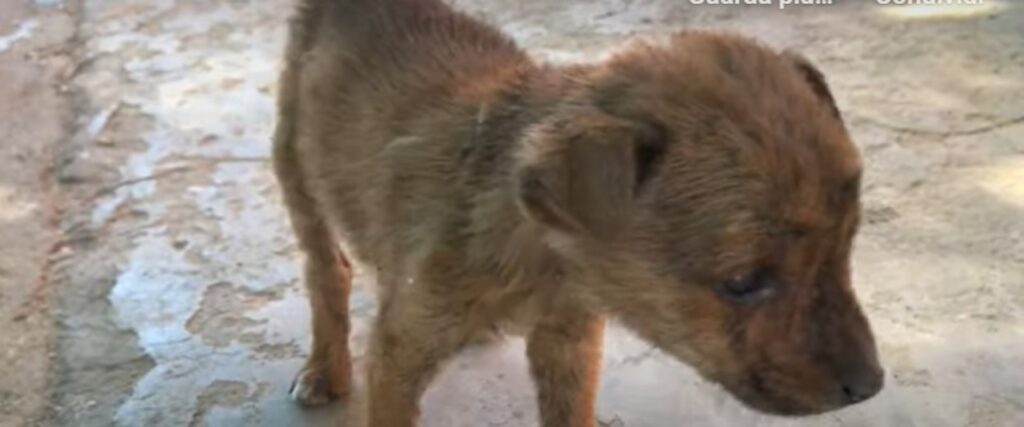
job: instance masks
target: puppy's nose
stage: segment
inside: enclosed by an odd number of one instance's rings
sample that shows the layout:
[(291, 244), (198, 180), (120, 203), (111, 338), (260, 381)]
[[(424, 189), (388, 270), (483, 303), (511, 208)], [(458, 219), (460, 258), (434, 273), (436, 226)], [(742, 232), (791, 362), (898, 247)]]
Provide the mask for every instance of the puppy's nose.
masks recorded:
[(880, 369), (865, 369), (858, 372), (842, 376), (842, 391), (847, 404), (855, 404), (866, 400), (877, 394), (882, 388), (884, 381), (884, 372)]

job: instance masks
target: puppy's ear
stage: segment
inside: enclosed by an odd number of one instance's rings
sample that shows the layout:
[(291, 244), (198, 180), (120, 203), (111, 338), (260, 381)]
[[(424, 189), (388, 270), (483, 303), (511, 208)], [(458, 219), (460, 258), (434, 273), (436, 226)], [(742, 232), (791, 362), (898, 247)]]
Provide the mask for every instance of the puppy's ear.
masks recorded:
[(842, 118), (830, 89), (822, 72), (818, 69), (805, 57), (797, 53), (790, 51), (786, 51), (783, 55), (790, 60), (811, 88), (814, 93), (829, 107), (837, 118)]
[(560, 231), (573, 234), (585, 234), (597, 237), (610, 237), (624, 225), (637, 193), (650, 176), (664, 149), (663, 138), (655, 127), (630, 120), (616, 118), (601, 112), (582, 108), (571, 111), (564, 111), (527, 131), (517, 177), (519, 204), (529, 219)]

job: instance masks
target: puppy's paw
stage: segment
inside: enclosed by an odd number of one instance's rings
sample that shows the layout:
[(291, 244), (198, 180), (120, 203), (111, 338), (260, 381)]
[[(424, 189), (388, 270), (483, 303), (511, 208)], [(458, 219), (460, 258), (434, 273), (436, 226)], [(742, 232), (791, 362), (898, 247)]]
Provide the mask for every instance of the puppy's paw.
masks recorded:
[(304, 368), (297, 376), (293, 383), (289, 393), (292, 399), (303, 405), (312, 406), (322, 405), (338, 399), (345, 396), (347, 390), (347, 384), (342, 384), (342, 380), (338, 378), (332, 378), (328, 369), (322, 368)]

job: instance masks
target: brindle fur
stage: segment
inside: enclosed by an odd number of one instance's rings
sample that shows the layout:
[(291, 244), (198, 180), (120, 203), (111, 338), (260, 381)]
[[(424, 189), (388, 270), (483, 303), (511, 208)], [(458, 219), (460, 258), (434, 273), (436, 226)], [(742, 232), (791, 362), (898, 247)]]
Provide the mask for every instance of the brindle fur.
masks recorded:
[[(309, 404), (347, 396), (350, 386), (348, 295), (352, 271), (337, 242), (346, 241), (348, 254), (376, 272), (380, 301), (368, 361), (366, 404), (352, 410), (373, 427), (415, 426), (419, 398), (441, 363), (484, 334), (497, 330), (524, 334), (544, 427), (595, 426), (594, 399), (598, 378), (604, 317), (612, 317), (758, 410), (781, 414), (806, 414), (835, 409), (873, 395), (882, 385), (872, 333), (850, 286), (849, 257), (859, 213), (859, 159), (821, 73), (799, 55), (776, 52), (737, 35), (682, 32), (663, 45), (639, 44), (601, 63), (562, 68), (535, 62), (503, 34), (435, 0), (303, 0), (292, 22), (279, 100), (280, 116), (274, 144), (275, 167), (298, 241), (306, 256), (305, 277), (312, 308), (313, 349), (294, 386), (293, 397)], [(755, 302), (731, 300), (719, 291), (724, 280), (759, 269), (770, 273), (774, 294)]]

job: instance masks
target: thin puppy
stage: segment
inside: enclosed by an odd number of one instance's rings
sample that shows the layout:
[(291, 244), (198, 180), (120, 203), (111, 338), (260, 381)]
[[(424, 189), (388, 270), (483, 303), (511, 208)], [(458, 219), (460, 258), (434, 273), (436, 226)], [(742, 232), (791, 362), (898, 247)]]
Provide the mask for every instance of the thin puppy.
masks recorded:
[(377, 272), (380, 302), (369, 353), (366, 407), (354, 408), (373, 427), (414, 426), (420, 396), (441, 364), (479, 336), (495, 330), (524, 334), (544, 427), (593, 426), (604, 318), (614, 318), (752, 407), (775, 414), (815, 414), (865, 400), (879, 391), (883, 378), (870, 328), (851, 289), (849, 258), (859, 214), (859, 158), (821, 73), (799, 55), (776, 52), (747, 39), (727, 34), (681, 33), (664, 46), (640, 45), (599, 64), (560, 67), (534, 62), (503, 34), (435, 0), (304, 0), (292, 22), (280, 97), (280, 118), (275, 137), (275, 168), (302, 252), (313, 318), (313, 349), (293, 388), (295, 399), (312, 405), (348, 395), (350, 384), (348, 297), (352, 268), (337, 242), (346, 241), (349, 255)]

